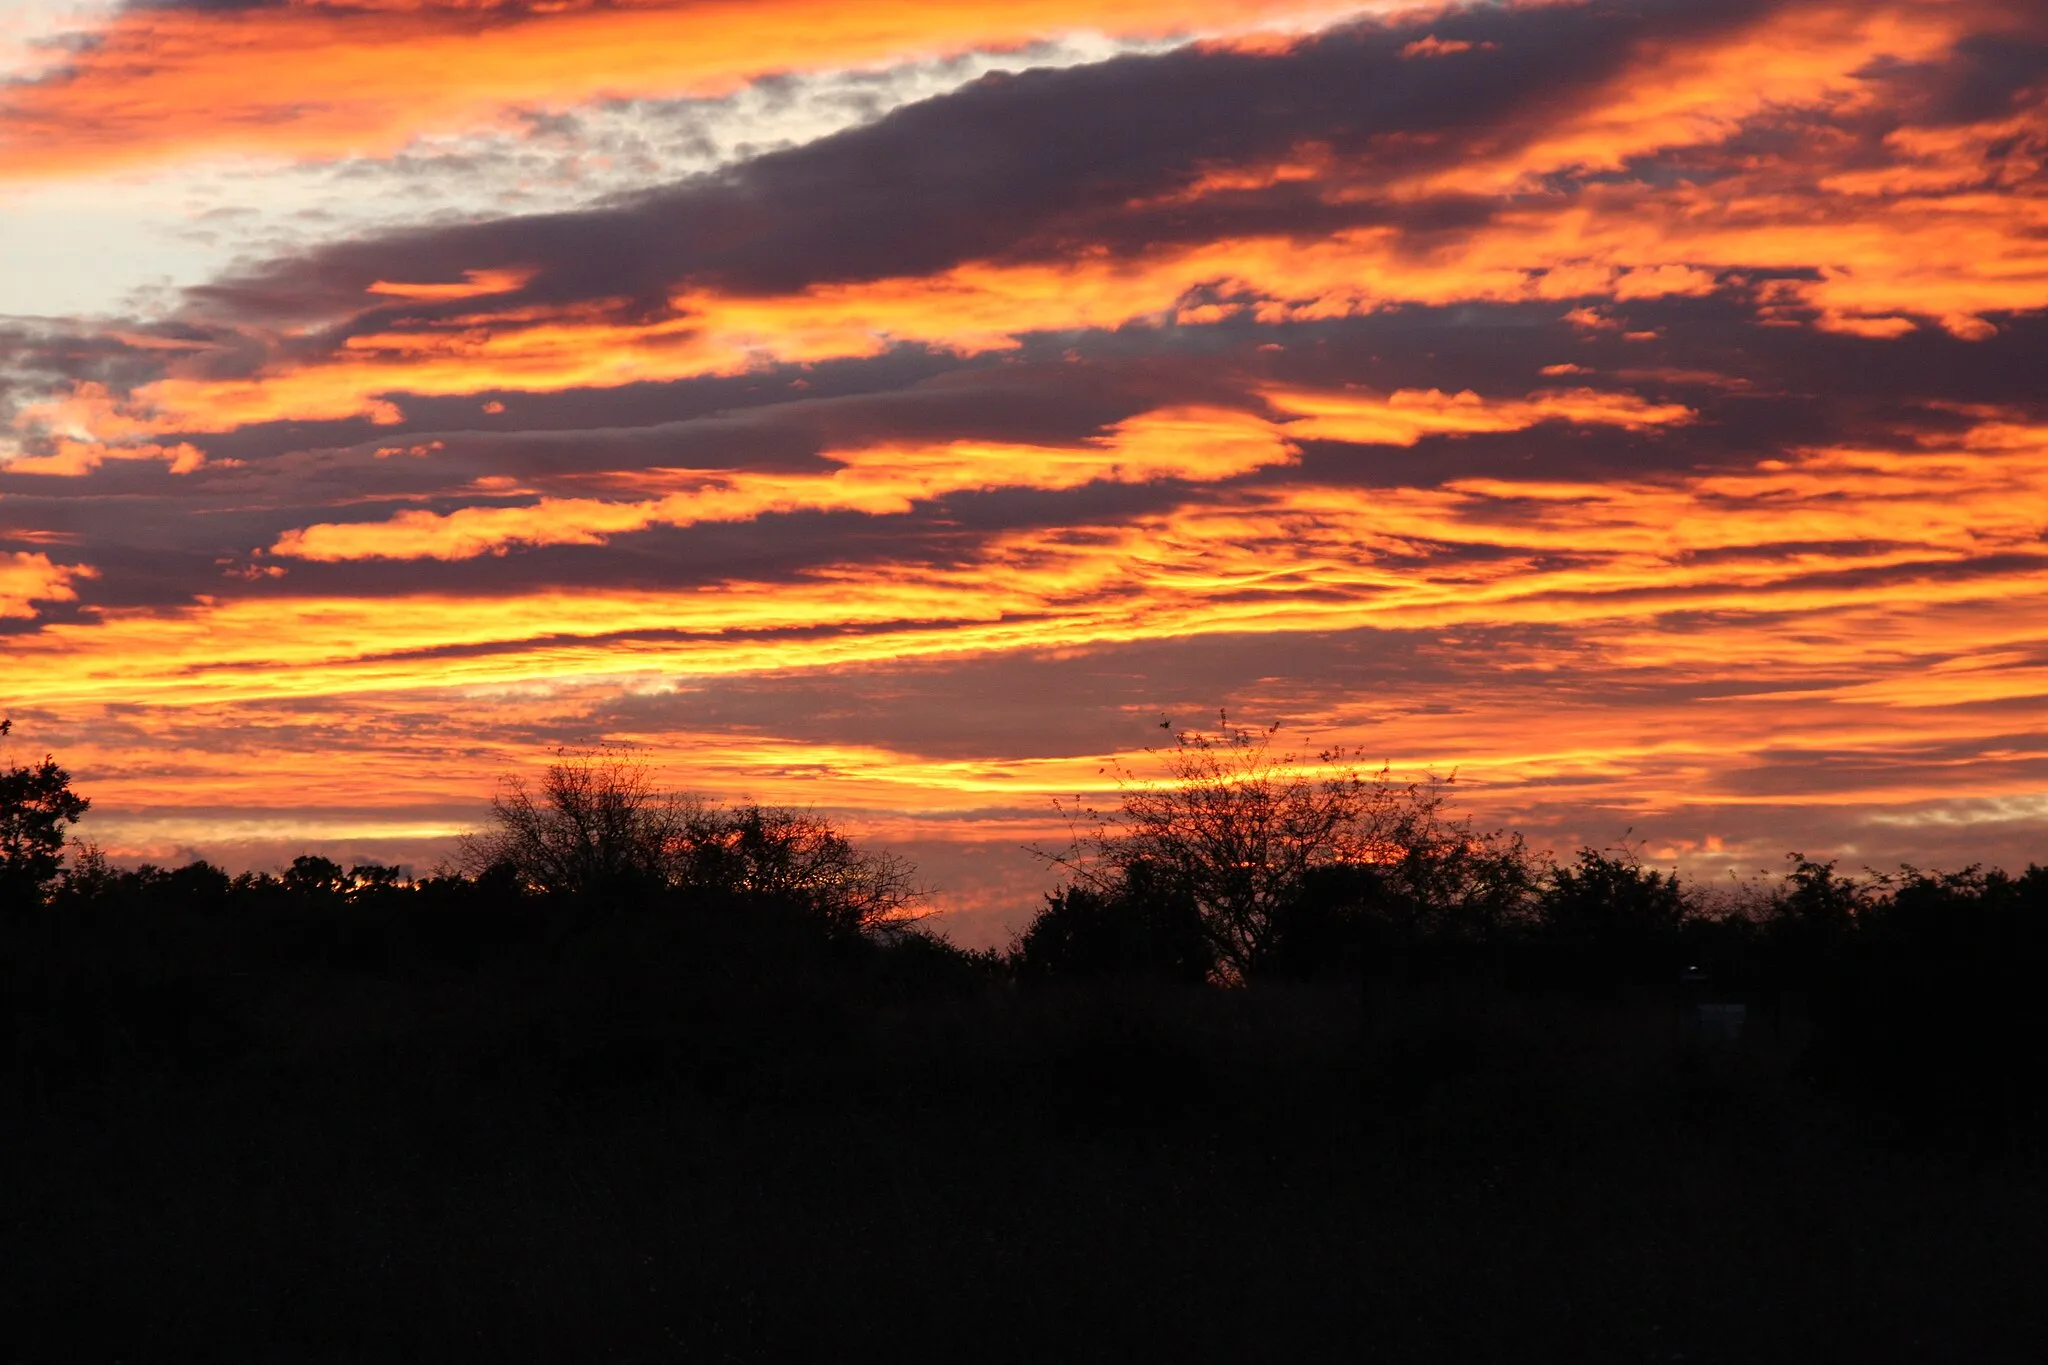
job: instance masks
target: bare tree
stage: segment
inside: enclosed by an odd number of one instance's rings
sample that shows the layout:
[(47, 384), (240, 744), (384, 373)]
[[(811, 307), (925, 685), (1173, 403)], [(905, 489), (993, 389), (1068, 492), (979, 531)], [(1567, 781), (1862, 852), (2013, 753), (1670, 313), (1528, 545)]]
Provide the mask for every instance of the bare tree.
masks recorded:
[(492, 804), (492, 826), (464, 838), (460, 862), (473, 876), (496, 866), (510, 866), (524, 885), (545, 893), (622, 898), (666, 891), (782, 902), (816, 916), (833, 932), (864, 933), (909, 922), (922, 895), (909, 863), (892, 855), (864, 850), (815, 813), (752, 804), (719, 808), (698, 797), (655, 787), (643, 763), (620, 749), (602, 749), (585, 754), (560, 753), (535, 789), (516, 776), (506, 778)]
[(1179, 732), (1171, 747), (1155, 750), (1165, 768), (1164, 780), (1144, 780), (1119, 764), (1112, 769), (1122, 800), (1112, 812), (1061, 802), (1076, 835), (1065, 852), (1034, 851), (1067, 873), (1076, 884), (1107, 895), (1138, 882), (1189, 899), (1197, 910), (1223, 981), (1242, 981), (1268, 951), (1283, 916), (1319, 869), (1349, 866), (1370, 868), (1424, 893), (1431, 877), (1463, 876), (1460, 863), (1479, 836), (1443, 815), (1445, 779), (1403, 784), (1387, 768), (1365, 770), (1353, 754), (1339, 748), (1307, 756), (1274, 749), (1278, 724), (1262, 729), (1233, 726), (1221, 712), (1215, 733)]
[(474, 876), (496, 865), (510, 865), (529, 888), (546, 893), (609, 896), (672, 885), (692, 824), (704, 811), (698, 799), (654, 788), (644, 765), (623, 750), (606, 748), (580, 754), (560, 750), (535, 790), (519, 775), (506, 776), (491, 804), (492, 826), (463, 837), (459, 863)]

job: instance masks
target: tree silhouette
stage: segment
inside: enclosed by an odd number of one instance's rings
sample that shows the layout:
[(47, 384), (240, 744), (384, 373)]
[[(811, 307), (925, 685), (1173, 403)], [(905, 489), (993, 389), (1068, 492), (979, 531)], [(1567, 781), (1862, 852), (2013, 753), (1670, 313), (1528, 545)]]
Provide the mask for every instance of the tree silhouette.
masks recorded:
[(1148, 781), (1120, 766), (1113, 769), (1121, 800), (1118, 809), (1103, 813), (1076, 802), (1062, 807), (1077, 830), (1066, 852), (1034, 851), (1067, 873), (1075, 885), (1115, 905), (1139, 885), (1192, 906), (1213, 955), (1214, 974), (1223, 981), (1241, 981), (1272, 957), (1290, 912), (1330, 869), (1362, 868), (1375, 888), (1399, 886), (1404, 896), (1444, 902), (1491, 865), (1468, 855), (1489, 840), (1442, 816), (1444, 782), (1396, 782), (1387, 768), (1367, 772), (1343, 749), (1306, 756), (1274, 750), (1278, 724), (1262, 729), (1233, 726), (1222, 712), (1215, 733), (1177, 732), (1172, 747), (1159, 750), (1166, 780)]
[(921, 894), (909, 863), (893, 855), (862, 850), (822, 818), (808, 812), (749, 804), (729, 809), (714, 809), (698, 804), (684, 820), (675, 879), (682, 889), (713, 895), (771, 900), (798, 906), (835, 934), (857, 934), (905, 922)]
[(350, 886), (350, 880), (339, 864), (325, 857), (314, 855), (300, 855), (280, 876), (279, 881), (288, 892), (305, 897), (340, 898)]
[[(39, 764), (0, 768), (0, 906), (41, 902), (62, 869), (66, 826), (76, 824), (90, 807), (90, 801), (71, 791), (69, 773), (47, 754)], [(12, 732), (12, 719), (0, 719), (0, 737)]]
[(460, 860), (476, 876), (500, 865), (511, 867), (525, 885), (541, 893), (617, 899), (665, 887), (673, 883), (691, 819), (701, 814), (701, 802), (654, 788), (644, 764), (619, 749), (601, 749), (580, 755), (562, 751), (544, 773), (537, 793), (518, 774), (504, 778), (491, 806), (492, 826), (463, 838)]
[(737, 899), (794, 906), (833, 934), (858, 934), (907, 922), (921, 894), (909, 863), (891, 855), (861, 849), (823, 818), (809, 812), (751, 804), (721, 809), (694, 795), (657, 788), (644, 764), (620, 750), (604, 749), (582, 754), (562, 753), (547, 769), (536, 792), (518, 777), (507, 778), (492, 804), (492, 827), (465, 837), (461, 860), (479, 879), (505, 868), (525, 887), (544, 894), (631, 904), (674, 892), (696, 900)]

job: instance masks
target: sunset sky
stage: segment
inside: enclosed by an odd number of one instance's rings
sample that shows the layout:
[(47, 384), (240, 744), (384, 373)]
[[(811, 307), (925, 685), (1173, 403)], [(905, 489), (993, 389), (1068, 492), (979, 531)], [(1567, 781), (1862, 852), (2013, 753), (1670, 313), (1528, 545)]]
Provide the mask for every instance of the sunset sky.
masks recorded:
[(962, 940), (1000, 941), (1051, 879), (1019, 846), (1055, 835), (1051, 797), (1100, 785), (1103, 765), (1228, 708), (1308, 749), (1343, 741), (1404, 774), (1456, 771), (1459, 805), (1555, 848), (1641, 838), (1650, 857), (1710, 877), (1776, 865), (1790, 849), (1865, 864), (2048, 861), (2048, 11), (2042, 0), (1537, 0), (1431, 8), (1261, 0), (891, 0), (0, 1), (0, 707), (16, 719), (15, 757), (55, 750), (95, 808), (82, 830), (119, 858), (273, 867), (302, 851), (431, 867), (505, 774), (602, 741), (639, 746), (670, 785), (821, 809), (920, 863)]

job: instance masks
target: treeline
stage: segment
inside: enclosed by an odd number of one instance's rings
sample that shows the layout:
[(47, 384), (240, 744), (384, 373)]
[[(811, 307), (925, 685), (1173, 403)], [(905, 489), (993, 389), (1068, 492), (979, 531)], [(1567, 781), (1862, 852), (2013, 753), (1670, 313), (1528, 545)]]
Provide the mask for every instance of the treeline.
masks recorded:
[(231, 1341), (256, 1358), (771, 1360), (878, 1355), (1006, 1360), (1517, 1359), (1537, 1340), (1581, 1360), (2040, 1359), (2041, 1093), (2048, 872), (1862, 875), (1807, 857), (1745, 887), (1701, 887), (1611, 848), (1554, 858), (1450, 815), (1445, 784), (1403, 784), (1334, 753), (1291, 760), (1264, 734), (1229, 728), (1177, 740), (1046, 855), (1056, 885), (1003, 951), (966, 952), (935, 931), (913, 872), (813, 814), (667, 794), (620, 755), (568, 756), (528, 788), (512, 782), (449, 867), (419, 875), (307, 856), (274, 873), (115, 866), (69, 839), (88, 807), (55, 760), (0, 771), (0, 1221), (31, 1254), (0, 1276), (0, 1313), (20, 1360), (197, 1358)]
[(257, 984), (324, 976), (379, 977), (428, 996), (462, 976), (546, 1002), (563, 1028), (606, 1011), (611, 1032), (646, 1038), (761, 1019), (765, 1001), (804, 998), (835, 1016), (931, 998), (985, 998), (1044, 991), (1105, 995), (1309, 985), (1360, 992), (1367, 1013), (1455, 982), (1498, 995), (1606, 1001), (1624, 1030), (1718, 1006), (1729, 1030), (1797, 1037), (1797, 1073), (1894, 1119), (2015, 1137), (2043, 1119), (2043, 1087), (2013, 1061), (2048, 1042), (2035, 994), (2048, 967), (2048, 869), (1848, 875), (1832, 863), (1792, 855), (1781, 879), (1712, 888), (1648, 867), (1629, 849), (1583, 849), (1562, 861), (1448, 815), (1445, 784), (1402, 784), (1333, 753), (1306, 760), (1274, 752), (1270, 734), (1225, 727), (1176, 741), (1160, 778), (1123, 777), (1119, 804), (1104, 813), (1075, 807), (1073, 843), (1044, 854), (1061, 879), (1007, 950), (965, 951), (928, 929), (913, 870), (809, 813), (757, 806), (722, 807), (653, 788), (644, 770), (617, 754), (564, 759), (534, 788), (508, 782), (455, 865), (423, 876), (303, 855), (281, 872), (231, 875), (206, 863), (118, 870), (86, 846), (63, 859), (61, 835), (86, 809), (54, 762), (13, 771), (8, 823), (0, 830), (10, 1065), (31, 1086), (54, 1086), (136, 1065), (204, 1066), (249, 1044)]

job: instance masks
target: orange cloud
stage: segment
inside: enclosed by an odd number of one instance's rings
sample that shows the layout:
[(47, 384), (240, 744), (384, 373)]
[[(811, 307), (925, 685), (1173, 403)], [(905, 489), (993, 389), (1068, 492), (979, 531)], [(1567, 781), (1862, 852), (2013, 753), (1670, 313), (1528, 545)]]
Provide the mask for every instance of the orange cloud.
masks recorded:
[(1293, 459), (1290, 439), (1320, 439), (1411, 446), (1424, 435), (1515, 431), (1549, 420), (1640, 428), (1689, 422), (1695, 414), (1681, 405), (1651, 405), (1633, 395), (1581, 390), (1544, 392), (1523, 400), (1489, 403), (1474, 393), (1400, 391), (1386, 397), (1277, 388), (1264, 395), (1286, 415), (1286, 425), (1277, 429), (1247, 414), (1211, 409), (1163, 410), (1124, 422), (1099, 444), (1068, 448), (957, 443), (934, 447), (878, 446), (840, 453), (838, 470), (826, 475), (780, 475), (731, 472), (704, 477), (689, 491), (641, 502), (549, 497), (521, 506), (464, 508), (447, 514), (408, 509), (381, 523), (321, 523), (288, 532), (270, 548), (279, 556), (330, 562), (374, 558), (464, 559), (517, 547), (601, 543), (613, 536), (647, 528), (743, 520), (806, 509), (855, 511), (876, 515), (908, 512), (915, 503), (958, 492), (1004, 487), (1062, 490), (1097, 481), (1136, 483), (1165, 478), (1212, 483)]
[(644, 0), (630, 4), (484, 7), (396, 4), (366, 8), (299, 4), (238, 9), (130, 9), (114, 17), (76, 49), (65, 70), (0, 94), (0, 163), (8, 177), (73, 175), (192, 156), (248, 151), (296, 158), (389, 153), (419, 133), (489, 125), (511, 107), (561, 109), (593, 99), (724, 94), (755, 77), (776, 72), (834, 69), (1016, 46), (1076, 31), (1151, 38), (1194, 29), (1222, 29), (1333, 9), (1303, 0), (1211, 0), (1200, 8), (1158, 0), (1024, 0), (994, 8), (951, 0), (903, 0), (887, 5), (848, 5), (829, 0), (712, 0), (708, 3)]
[[(819, 569), (796, 581), (685, 592), (554, 592), (515, 598), (228, 599), (173, 613), (110, 611), (98, 622), (54, 623), (15, 641), (13, 676), (27, 693), (79, 701), (148, 694), (166, 703), (423, 686), (498, 686), (641, 670), (712, 674), (1008, 649), (1060, 647), (1238, 631), (1317, 631), (1371, 625), (1405, 630), (1542, 622), (1708, 650), (1732, 666), (1745, 650), (1741, 613), (1878, 612), (1918, 638), (1917, 614), (1985, 601), (2004, 604), (1965, 645), (2011, 649), (2048, 626), (2048, 553), (2039, 545), (2039, 507), (2048, 506), (2048, 430), (2006, 421), (1964, 439), (1904, 452), (1831, 448), (1737, 472), (1604, 484), (1462, 479), (1435, 489), (1288, 486), (1247, 490), (1130, 522), (1011, 532), (988, 542), (979, 559), (942, 568), (855, 564)], [(1673, 611), (1737, 614), (1711, 636), (1642, 634), (1647, 626)], [(1883, 631), (1834, 635), (1844, 662), (1866, 656)], [(2003, 556), (1994, 576), (1942, 574), (1941, 567)], [(1890, 573), (1880, 601), (1859, 574)], [(1443, 546), (1485, 547), (1485, 555), (1445, 554)]]
[(1465, 40), (1444, 40), (1431, 35), (1409, 43), (1401, 49), (1401, 56), (1406, 59), (1445, 57), (1474, 50), (1476, 46), (1488, 49), (1496, 47), (1493, 43), (1476, 44)]
[(153, 442), (137, 442), (115, 445), (58, 438), (51, 453), (38, 456), (17, 456), (0, 465), (0, 469), (10, 473), (61, 476), (77, 476), (89, 473), (110, 460), (164, 460), (174, 475), (195, 472), (207, 463), (206, 455), (192, 444), (182, 442), (167, 446)]
[(325, 523), (287, 532), (270, 549), (279, 556), (328, 561), (380, 558), (463, 559), (525, 546), (600, 543), (613, 536), (652, 527), (750, 520), (764, 515), (814, 509), (883, 514), (908, 512), (915, 503), (958, 492), (1008, 487), (1060, 490), (1099, 481), (1137, 483), (1167, 478), (1204, 482), (1225, 479), (1293, 459), (1293, 447), (1269, 425), (1244, 413), (1200, 408), (1154, 411), (1121, 424), (1100, 442), (1073, 448), (957, 442), (928, 447), (876, 446), (837, 454), (838, 470), (825, 475), (728, 473), (707, 476), (692, 490), (646, 501), (549, 498), (518, 507), (469, 507), (445, 515), (410, 509), (379, 523)]
[[(1751, 120), (1793, 110), (1828, 116), (1874, 108), (1873, 64), (1938, 59), (1983, 13), (1960, 5), (1791, 6), (1714, 41), (1645, 49), (1609, 86), (1578, 98), (1527, 142), (1389, 176), (1371, 154), (1349, 168), (1323, 147), (1305, 146), (1275, 166), (1217, 167), (1171, 198), (1177, 203), (1297, 180), (1335, 204), (1360, 196), (1414, 201), (1445, 193), (1514, 197), (1485, 224), (1422, 249), (1394, 227), (1340, 231), (1306, 243), (1291, 235), (1230, 238), (1114, 259), (1082, 248), (1068, 261), (1028, 264), (963, 263), (930, 276), (830, 284), (770, 297), (731, 296), (678, 280), (670, 318), (620, 321), (603, 302), (479, 313), (448, 329), (399, 328), (349, 338), (341, 354), (221, 381), (173, 357), (172, 376), (117, 403), (93, 386), (23, 416), (102, 443), (168, 431), (218, 431), (253, 422), (364, 417), (397, 421), (392, 394), (454, 395), (493, 387), (545, 391), (734, 372), (764, 361), (819, 361), (874, 354), (899, 341), (968, 352), (1008, 349), (1023, 332), (1154, 324), (1198, 325), (1240, 315), (1271, 322), (1341, 317), (1404, 304), (1652, 299), (1706, 293), (1757, 270), (1791, 275), (1763, 289), (1764, 313), (1872, 337), (1900, 336), (1926, 320), (1967, 339), (1990, 334), (1985, 314), (2048, 308), (2048, 202), (2037, 175), (2048, 119), (2040, 104), (1959, 128), (1895, 130), (1884, 141), (1889, 164), (1852, 170), (1827, 163), (1844, 152), (1823, 139), (1780, 156), (1751, 158), (1707, 184), (1591, 184), (1563, 197), (1546, 188), (1552, 177), (1625, 168), (1631, 158), (1686, 148), (1713, 149)], [(375, 294), (424, 300), (485, 297), (519, 287), (532, 268), (485, 263), (456, 283), (372, 282)], [(257, 46), (272, 27), (337, 23), (322, 11), (261, 9), (231, 20), (155, 11), (120, 23), (250, 25)], [(881, 10), (829, 6), (845, 22), (881, 24), (908, 42), (920, 23), (965, 24), (965, 13), (940, 4)], [(562, 13), (562, 28), (684, 22), (680, 12), (661, 7)], [(526, 41), (556, 29), (538, 19), (485, 30), (484, 40)], [(1110, 18), (1142, 27), (1165, 13), (1133, 0)], [(769, 27), (809, 10), (799, 4), (747, 12)], [(1050, 22), (1048, 5), (1004, 10), (1010, 23)], [(393, 10), (394, 22), (443, 24), (447, 13)], [(1219, 24), (1266, 11), (1256, 4), (1213, 12)], [(716, 29), (719, 10), (691, 9), (688, 22)], [(1582, 307), (1572, 315), (1619, 327), (1617, 319)], [(96, 89), (88, 71), (63, 88)], [(295, 108), (307, 83), (292, 79)]]
[[(1367, 694), (1313, 693), (1290, 714), (1321, 737), (1361, 740), (1404, 771), (1457, 767), (1464, 800), (1503, 820), (1566, 783), (1573, 801), (1604, 803), (1616, 824), (1666, 811), (1794, 800), (1881, 809), (1953, 796), (2017, 797), (2039, 789), (2027, 756), (1996, 737), (2047, 728), (2048, 553), (2039, 544), (2039, 509), (2048, 505), (2048, 427), (1988, 408), (1965, 431), (1898, 449), (1820, 448), (1734, 470), (1595, 484), (1530, 478), (1460, 480), (1438, 488), (1252, 487), (1132, 519), (1008, 532), (960, 563), (845, 563), (770, 584), (738, 578), (696, 590), (560, 590), (493, 596), (301, 597), (209, 600), (178, 611), (123, 610), (48, 625), (10, 640), (10, 680), (42, 704), (82, 718), (112, 707), (155, 739), (86, 743), (75, 759), (108, 810), (138, 810), (137, 843), (204, 828), (196, 807), (266, 810), (279, 790), (338, 814), (303, 826), (361, 838), (436, 837), (461, 819), (391, 813), (399, 805), (472, 810), (496, 774), (534, 760), (508, 735), (684, 679), (767, 676), (1204, 637), (1270, 638), (1372, 626), (1445, 638), (1493, 627), (1567, 627), (1555, 645), (1500, 643), (1481, 688), (1391, 675)], [(988, 819), (1026, 825), (1048, 795), (1094, 789), (1101, 756), (1020, 757), (996, 738), (971, 757), (760, 733), (639, 728), (627, 720), (613, 734), (638, 741), (683, 784), (859, 813), (934, 839), (988, 839)], [(1810, 754), (1804, 773), (1759, 797), (1741, 785), (1753, 755)], [(1873, 770), (1848, 788), (1825, 765), (1850, 759)], [(1995, 558), (1995, 572), (1944, 572)]]
[(457, 283), (407, 283), (378, 280), (367, 286), (368, 293), (418, 301), (455, 301), (516, 291), (532, 279), (533, 270), (470, 270), (464, 272), (464, 281)]
[[(1271, 323), (1347, 317), (1400, 305), (1654, 297), (1702, 292), (1721, 272), (1817, 270), (1818, 278), (1779, 280), (1764, 293), (1766, 317), (1798, 308), (1827, 328), (1899, 336), (1924, 317), (1967, 339), (1989, 333), (1982, 313), (2048, 308), (2048, 197), (2009, 195), (1833, 204), (1781, 194), (1730, 198), (1727, 189), (1589, 188), (1575, 206), (1516, 208), (1423, 254), (1390, 227), (1342, 231), (1308, 243), (1281, 237), (1235, 239), (1158, 250), (1132, 261), (1085, 254), (1069, 262), (1021, 265), (970, 262), (930, 276), (814, 286), (791, 294), (751, 298), (687, 288), (671, 300), (673, 315), (653, 322), (608, 320), (585, 306), (548, 314), (477, 315), (463, 331), (393, 331), (355, 336), (331, 359), (276, 365), (244, 379), (170, 376), (117, 401), (95, 386), (28, 408), (21, 418), (106, 443), (126, 435), (227, 430), (259, 421), (400, 418), (392, 395), (451, 396), (498, 388), (544, 392), (739, 372), (767, 362), (804, 363), (871, 356), (904, 342), (968, 353), (1013, 349), (1024, 333), (1138, 325), (1197, 325), (1241, 313)], [(1224, 301), (1187, 313), (1182, 302), (1198, 292)], [(1572, 313), (1608, 326), (1615, 320), (1582, 307)]]
[(1277, 407), (1297, 416), (1285, 429), (1296, 438), (1412, 446), (1424, 436), (1516, 431), (1550, 420), (1586, 425), (1611, 425), (1633, 430), (1689, 423), (1697, 414), (1678, 404), (1650, 404), (1632, 394), (1580, 389), (1537, 393), (1522, 401), (1488, 402), (1470, 390), (1451, 395), (1438, 390), (1400, 390), (1381, 398), (1363, 393), (1273, 389), (1264, 395)]
[(76, 601), (75, 580), (94, 578), (97, 572), (88, 565), (56, 565), (43, 553), (0, 552), (0, 618), (34, 618), (38, 613), (35, 603)]
[[(1438, 626), (1573, 620), (1577, 640), (1560, 659), (1508, 649), (1479, 690), (1387, 682), (1368, 698), (1318, 697), (1294, 717), (1323, 736), (1361, 739), (1404, 771), (1457, 766), (1465, 799), (1505, 815), (1552, 785), (1648, 817), (1669, 806), (1740, 805), (1749, 799), (1727, 784), (1752, 754), (1774, 748), (1882, 761), (1916, 746), (1979, 749), (1954, 775), (1901, 765), (1895, 779), (1844, 790), (1819, 770), (1780, 798), (1875, 805), (2028, 789), (2023, 756), (1985, 754), (1986, 737), (2044, 722), (2040, 668), (2017, 663), (2048, 623), (2048, 573), (1877, 595), (1837, 583), (1774, 595), (1766, 578), (1720, 592), (1601, 594), (1597, 574), (1575, 584), (1557, 573), (1525, 592), (1464, 601), (1469, 588), (1528, 573), (1529, 563), (1461, 578), (1414, 564), (1381, 576), (1378, 588), (1409, 599), (1383, 618), (1357, 565), (1356, 520), (1315, 531), (1328, 513), (1303, 507), (1276, 521), (1273, 508), (1235, 519), (1217, 512), (1159, 544), (1160, 522), (1013, 537), (973, 573), (937, 576), (936, 593), (885, 567), (773, 587), (732, 583), (713, 594), (546, 594), (496, 600), (419, 598), (216, 603), (179, 616), (109, 620), (100, 640), (68, 627), (40, 631), (27, 659), (31, 677), (77, 714), (147, 691), (156, 745), (82, 752), (110, 810), (236, 805), (258, 812), (284, 788), (302, 802), (355, 810), (365, 837), (394, 827), (390, 809), (406, 800), (472, 809), (497, 773), (533, 760), (504, 733), (632, 690), (660, 691), (672, 678), (870, 664), (1210, 632), (1315, 630), (1404, 617)], [(853, 746), (765, 734), (632, 729), (621, 730), (686, 785), (902, 819), (929, 838), (986, 839), (983, 811), (1031, 813), (1051, 794), (1094, 789), (1098, 756), (1023, 759), (993, 741), (984, 756), (945, 759), (884, 745)], [(1617, 705), (1600, 680), (1757, 683), (1777, 676), (1800, 688), (1782, 697)], [(1707, 606), (1719, 612), (1711, 634), (1667, 627), (1662, 615)], [(183, 735), (249, 735), (232, 753), (173, 748)], [(1783, 565), (1776, 578), (1826, 577), (1827, 563)], [(801, 635), (751, 634), (775, 620), (811, 623)], [(958, 612), (959, 631), (918, 624), (940, 608)], [(293, 733), (263, 698), (292, 698)], [(68, 641), (69, 663), (41, 656), (51, 636)], [(446, 815), (414, 818), (419, 833), (449, 828)], [(1270, 551), (1303, 540), (1285, 561)]]

